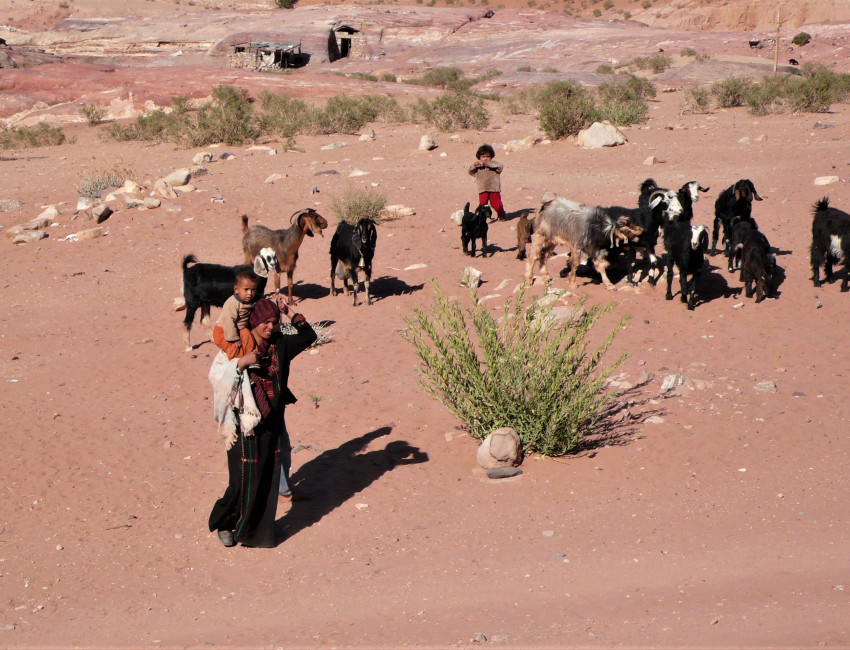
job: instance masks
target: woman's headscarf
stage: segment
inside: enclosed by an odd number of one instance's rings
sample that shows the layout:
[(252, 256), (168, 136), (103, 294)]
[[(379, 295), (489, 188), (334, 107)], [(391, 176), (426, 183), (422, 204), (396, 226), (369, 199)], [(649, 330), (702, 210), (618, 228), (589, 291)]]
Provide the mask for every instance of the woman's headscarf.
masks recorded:
[(262, 298), (255, 303), (249, 317), (249, 328), (252, 330), (269, 319), (273, 317), (279, 318), (280, 314), (280, 309), (274, 301), (264, 298)]

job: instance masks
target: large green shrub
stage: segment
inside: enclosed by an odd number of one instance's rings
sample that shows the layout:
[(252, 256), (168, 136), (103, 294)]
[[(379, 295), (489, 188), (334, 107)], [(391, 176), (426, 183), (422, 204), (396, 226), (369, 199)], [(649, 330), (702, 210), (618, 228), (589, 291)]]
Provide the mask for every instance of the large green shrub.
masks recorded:
[(369, 188), (364, 188), (348, 185), (341, 197), (333, 196), (331, 206), (333, 211), (339, 220), (354, 224), (361, 218), (370, 218), (378, 224), (381, 220), (381, 213), (386, 206), (387, 200), (386, 195)]
[(490, 117), (481, 98), (467, 93), (449, 93), (429, 102), (421, 97), (413, 107), (413, 111), (416, 116), (428, 123), (432, 124), (442, 131), (446, 132), (464, 129), (482, 129), (489, 125)]
[(599, 113), (591, 93), (572, 81), (554, 81), (546, 84), (536, 91), (534, 99), (535, 104), (538, 109), (540, 126), (547, 136), (552, 139), (558, 139), (573, 135), (577, 135), (579, 131), (598, 119)]
[(606, 380), (627, 358), (623, 354), (607, 367), (601, 367), (601, 359), (613, 342), (615, 336), (628, 322), (627, 316), (621, 319), (595, 350), (589, 350), (588, 333), (614, 306), (585, 308), (583, 300), (576, 309), (576, 316), (566, 324), (556, 324), (551, 307), (540, 307), (535, 300), (526, 306), (525, 287), (506, 303), (502, 317), (497, 320), (486, 305), (477, 303), (465, 309), (444, 294), (435, 281), (435, 297), (430, 310), (417, 308), (407, 322), (406, 338), (415, 348), (420, 360), (423, 386), (453, 413), (480, 440), (498, 427), (511, 426), (517, 431), (527, 452), (559, 456), (575, 451), (605, 413), (612, 395), (602, 392)]
[(801, 32), (797, 34), (792, 38), (792, 44), (799, 46), (803, 46), (809, 43), (812, 37), (806, 32)]
[(228, 145), (239, 145), (253, 140), (260, 134), (259, 120), (255, 117), (247, 89), (227, 85), (213, 87), (211, 101), (199, 108), (185, 135), (188, 146), (202, 146), (213, 143), (222, 142)]
[(306, 125), (310, 122), (313, 109), (305, 102), (299, 99), (292, 98), (284, 94), (274, 94), (264, 91), (259, 98), (259, 105), (262, 112), (261, 121), (261, 127), (264, 134), (276, 135), (286, 138), (290, 138), (303, 133)]
[(65, 142), (66, 137), (61, 128), (48, 125), (43, 121), (32, 127), (23, 126), (15, 127), (0, 131), (0, 148), (4, 149), (23, 148), (29, 148), (59, 145)]
[(712, 84), (711, 91), (716, 101), (717, 105), (721, 108), (729, 108), (742, 106), (745, 104), (747, 95), (753, 83), (751, 79), (747, 77), (737, 77), (733, 76)]
[(601, 103), (599, 110), (601, 118), (608, 120), (617, 125), (629, 125), (646, 121), (649, 111), (645, 99), (656, 97), (656, 91), (652, 83), (645, 79), (629, 74), (624, 80), (620, 79), (599, 85), (598, 90)]

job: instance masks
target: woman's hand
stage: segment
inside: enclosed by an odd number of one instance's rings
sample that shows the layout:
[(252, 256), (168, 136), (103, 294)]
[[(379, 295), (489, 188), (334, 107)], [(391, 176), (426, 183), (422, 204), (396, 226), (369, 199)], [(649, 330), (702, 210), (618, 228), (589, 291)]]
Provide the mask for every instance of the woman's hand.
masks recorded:
[(238, 359), (237, 363), (237, 367), (241, 370), (243, 370), (250, 365), (259, 363), (260, 357), (257, 350), (252, 351), (247, 353), (243, 356)]

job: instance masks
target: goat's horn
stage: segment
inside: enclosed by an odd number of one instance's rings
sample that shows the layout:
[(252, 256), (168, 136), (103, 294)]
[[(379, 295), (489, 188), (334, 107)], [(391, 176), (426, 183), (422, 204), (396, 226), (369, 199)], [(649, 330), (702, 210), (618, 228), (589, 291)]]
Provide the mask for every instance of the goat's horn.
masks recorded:
[(702, 186), (698, 184), (698, 188), (700, 192), (708, 192), (710, 189), (710, 187), (702, 187)]
[(312, 208), (304, 208), (306, 209), (299, 210), (292, 214), (290, 218), (290, 224), (293, 224), (296, 220), (309, 213), (314, 211)]

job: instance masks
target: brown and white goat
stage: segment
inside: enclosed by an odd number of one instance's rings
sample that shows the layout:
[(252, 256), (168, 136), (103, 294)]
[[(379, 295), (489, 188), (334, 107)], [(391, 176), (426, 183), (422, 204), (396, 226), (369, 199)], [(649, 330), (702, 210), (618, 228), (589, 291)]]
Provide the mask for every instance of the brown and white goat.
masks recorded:
[(288, 297), (288, 304), (294, 304), (292, 293), (294, 271), (298, 257), (298, 250), (305, 236), (313, 237), (315, 233), (323, 237), (322, 231), (328, 226), (327, 220), (310, 207), (293, 213), (290, 219), (291, 226), (286, 229), (273, 230), (261, 225), (248, 226), (248, 215), (242, 215), (243, 238), (242, 242), (245, 259), (249, 263), (261, 248), (270, 247), (275, 251), (281, 270), (275, 277), (275, 290), (280, 292), (280, 277), (283, 272), (287, 275)]
[(534, 222), (524, 213), (517, 221), (516, 229), (517, 239), (517, 259), (522, 260), (526, 259), (526, 249), (531, 240), (534, 230)]
[(631, 223), (627, 217), (613, 217), (606, 208), (586, 206), (570, 200), (546, 194), (539, 208), (526, 262), (526, 279), (532, 282), (535, 265), (539, 265), (541, 275), (548, 284), (550, 280), (545, 262), (558, 244), (562, 244), (568, 249), (572, 261), (569, 276), (569, 287), (575, 289), (577, 268), (582, 253), (591, 261), (608, 289), (613, 291), (614, 287), (607, 275), (607, 251), (636, 238), (643, 229)]

